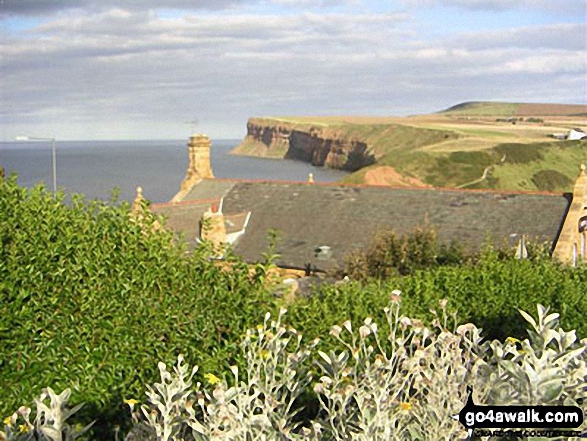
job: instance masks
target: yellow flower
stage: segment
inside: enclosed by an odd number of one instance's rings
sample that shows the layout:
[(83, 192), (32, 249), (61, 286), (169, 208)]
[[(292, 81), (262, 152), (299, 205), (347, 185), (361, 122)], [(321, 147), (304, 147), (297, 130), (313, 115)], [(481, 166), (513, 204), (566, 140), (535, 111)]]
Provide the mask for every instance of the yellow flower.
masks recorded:
[(139, 403), (136, 399), (124, 399), (123, 402), (128, 405), (132, 408), (135, 405)]
[(267, 359), (269, 356), (269, 352), (266, 350), (262, 350), (260, 353), (261, 358), (263, 359)]
[(7, 417), (3, 420), (3, 421), (6, 426), (12, 426), (12, 420), (11, 416)]
[(216, 376), (213, 374), (209, 373), (204, 375), (204, 379), (205, 377), (211, 385), (213, 385), (219, 383), (221, 380)]
[(30, 431), (30, 427), (28, 425), (24, 424), (20, 425), (19, 426), (19, 431), (22, 433), (28, 433)]
[(513, 337), (507, 337), (506, 339), (506, 343), (510, 344), (515, 345), (515, 344), (520, 342), (521, 341)]
[(400, 404), (399, 405), (401, 410), (408, 411), (412, 409), (412, 407), (411, 403), (407, 402), (400, 402)]

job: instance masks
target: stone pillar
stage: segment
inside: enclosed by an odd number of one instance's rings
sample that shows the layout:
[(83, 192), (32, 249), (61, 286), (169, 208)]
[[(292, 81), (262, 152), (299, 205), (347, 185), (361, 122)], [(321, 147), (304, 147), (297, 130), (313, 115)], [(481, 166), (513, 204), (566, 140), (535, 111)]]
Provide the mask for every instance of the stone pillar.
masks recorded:
[(573, 197), (559, 237), (553, 253), (553, 257), (564, 263), (572, 265), (580, 253), (576, 245), (581, 243), (580, 221), (583, 217), (587, 216), (587, 176), (585, 172), (586, 167), (582, 163), (573, 191)]

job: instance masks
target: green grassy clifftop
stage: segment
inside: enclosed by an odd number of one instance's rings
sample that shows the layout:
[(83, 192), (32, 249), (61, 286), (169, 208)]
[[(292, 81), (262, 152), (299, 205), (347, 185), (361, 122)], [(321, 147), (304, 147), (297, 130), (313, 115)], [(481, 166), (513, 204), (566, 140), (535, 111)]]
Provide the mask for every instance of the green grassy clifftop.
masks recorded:
[(562, 141), (551, 138), (554, 133), (567, 133), (573, 128), (587, 129), (587, 105), (572, 105), (470, 102), (457, 105), (436, 114), (402, 118), (368, 117), (308, 117), (252, 118), (248, 121), (246, 138), (232, 153), (237, 154), (304, 160), (318, 166), (327, 166), (352, 171), (343, 182), (360, 184), (478, 188), (513, 190), (569, 191), (575, 179), (578, 165), (587, 158), (587, 141)]

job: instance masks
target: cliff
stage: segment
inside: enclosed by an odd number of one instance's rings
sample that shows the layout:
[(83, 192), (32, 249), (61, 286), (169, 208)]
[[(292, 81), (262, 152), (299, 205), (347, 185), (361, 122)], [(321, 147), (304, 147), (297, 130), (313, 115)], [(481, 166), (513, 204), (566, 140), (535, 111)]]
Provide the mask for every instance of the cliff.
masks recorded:
[(327, 126), (323, 127), (305, 124), (299, 125), (277, 120), (250, 119), (247, 124), (247, 134), (243, 142), (230, 153), (237, 154), (301, 160), (316, 166), (324, 166), (351, 171), (355, 171), (375, 162), (375, 156), (373, 150), (369, 149), (367, 143), (352, 136), (344, 129)]
[[(568, 132), (569, 128), (578, 127), (586, 131), (585, 122), (578, 114), (582, 114), (587, 106), (565, 105), (544, 105), (500, 103), (465, 103), (441, 113), (406, 117), (308, 116), (248, 119), (246, 138), (231, 153), (278, 158), (292, 158), (353, 172), (342, 179), (344, 183), (379, 185), (484, 188), (513, 190), (567, 191), (573, 181), (576, 162), (587, 155), (587, 141), (553, 141), (549, 134)], [(504, 121), (503, 115), (516, 115), (515, 122)], [(526, 117), (543, 114), (552, 116)]]

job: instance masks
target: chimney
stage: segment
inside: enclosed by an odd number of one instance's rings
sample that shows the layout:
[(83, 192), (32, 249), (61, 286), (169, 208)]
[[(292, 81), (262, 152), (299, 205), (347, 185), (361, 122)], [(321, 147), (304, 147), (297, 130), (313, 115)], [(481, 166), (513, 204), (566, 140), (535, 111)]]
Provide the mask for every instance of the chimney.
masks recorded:
[(189, 170), (196, 174), (202, 179), (210, 179), (214, 178), (210, 161), (210, 154), (211, 142), (210, 138), (203, 134), (197, 134), (190, 137), (188, 144), (190, 159)]
[(227, 236), (225, 224), (225, 219), (223, 214), (219, 209), (218, 205), (213, 204), (210, 210), (204, 213), (200, 225), (200, 234), (201, 240), (205, 241), (206, 240), (211, 241), (215, 248), (221, 248), (227, 241)]
[(184, 180), (181, 182), (180, 191), (173, 201), (183, 200), (182, 198), (192, 186), (204, 179), (213, 179), (214, 177), (211, 166), (210, 159), (210, 155), (211, 141), (209, 137), (203, 134), (194, 134), (189, 139), (188, 144), (188, 169)]

